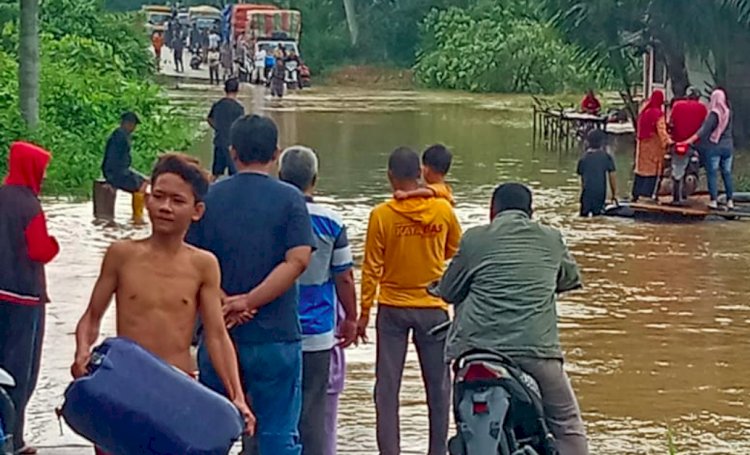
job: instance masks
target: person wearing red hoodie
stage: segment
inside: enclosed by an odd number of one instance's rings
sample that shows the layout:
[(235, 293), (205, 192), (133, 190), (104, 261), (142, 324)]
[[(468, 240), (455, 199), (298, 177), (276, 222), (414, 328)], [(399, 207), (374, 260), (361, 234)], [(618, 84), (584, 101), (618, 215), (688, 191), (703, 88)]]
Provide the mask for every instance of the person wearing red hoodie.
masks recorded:
[(36, 386), (40, 365), (45, 316), (45, 305), (48, 301), (44, 267), (59, 253), (59, 246), (55, 238), (48, 234), (45, 216), (38, 198), (47, 167), (51, 158), (50, 153), (35, 145), (24, 142), (16, 142), (11, 145), (9, 155), (9, 171), (0, 190), (0, 284), (0, 366), (14, 377), (17, 385), (8, 392), (14, 404), (17, 418), (13, 444), (17, 454), (33, 454), (37, 451), (25, 443), (23, 435), (26, 406)]

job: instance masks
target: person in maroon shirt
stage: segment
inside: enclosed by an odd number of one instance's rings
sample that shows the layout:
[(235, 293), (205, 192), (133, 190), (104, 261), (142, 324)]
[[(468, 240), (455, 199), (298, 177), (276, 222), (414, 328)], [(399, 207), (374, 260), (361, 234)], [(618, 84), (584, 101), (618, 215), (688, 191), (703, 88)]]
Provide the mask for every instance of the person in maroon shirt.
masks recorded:
[(687, 92), (686, 98), (674, 102), (671, 111), (671, 137), (677, 143), (685, 141), (692, 136), (698, 131), (708, 114), (707, 106), (700, 102), (700, 93), (697, 89), (690, 87)]
[(14, 377), (17, 385), (8, 391), (16, 411), (16, 426), (13, 432), (15, 453), (26, 454), (36, 453), (36, 449), (25, 444), (23, 435), (26, 406), (36, 386), (39, 371), (45, 316), (45, 305), (48, 301), (44, 267), (60, 252), (56, 239), (48, 234), (45, 216), (38, 198), (45, 172), (51, 158), (50, 153), (30, 143), (16, 142), (11, 145), (9, 156), (9, 172), (0, 190), (0, 281), (0, 365)]
[(700, 128), (708, 113), (707, 107), (700, 102), (700, 91), (690, 86), (687, 90), (686, 98), (675, 101), (672, 105), (670, 117), (671, 131), (670, 136), (676, 144), (671, 150), (671, 173), (673, 181), (673, 203), (682, 204), (686, 195), (684, 185), (686, 173), (692, 153), (687, 145), (681, 144), (696, 133)]
[(589, 89), (586, 94), (581, 103), (581, 111), (588, 114), (595, 115), (600, 115), (601, 105), (594, 92), (593, 89)]

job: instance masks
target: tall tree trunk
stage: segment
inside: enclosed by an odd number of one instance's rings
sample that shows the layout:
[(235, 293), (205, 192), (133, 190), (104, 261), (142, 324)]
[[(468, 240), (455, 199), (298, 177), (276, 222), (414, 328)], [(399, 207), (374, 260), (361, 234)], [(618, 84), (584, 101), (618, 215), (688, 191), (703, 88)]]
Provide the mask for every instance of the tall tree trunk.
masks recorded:
[(19, 67), (19, 101), (21, 113), (28, 127), (32, 129), (37, 126), (39, 119), (39, 77), (40, 73), (39, 50), (39, 39), (38, 20), (39, 0), (20, 0), (20, 22)]
[(354, 5), (353, 0), (343, 0), (347, 22), (350, 33), (352, 47), (357, 44), (359, 32), (355, 9)]
[(686, 57), (684, 51), (677, 49), (671, 49), (664, 45), (663, 49), (669, 77), (672, 87), (672, 91), (675, 97), (684, 97), (686, 93), (687, 89), (690, 85), (689, 77), (686, 65)]

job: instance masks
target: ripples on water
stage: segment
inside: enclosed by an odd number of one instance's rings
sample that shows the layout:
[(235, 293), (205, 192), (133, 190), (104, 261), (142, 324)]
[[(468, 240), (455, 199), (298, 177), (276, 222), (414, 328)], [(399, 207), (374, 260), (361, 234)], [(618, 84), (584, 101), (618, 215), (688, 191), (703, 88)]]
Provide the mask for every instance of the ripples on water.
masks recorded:
[[(258, 94), (247, 100), (248, 108), (269, 113), (280, 125), (282, 147), (301, 142), (317, 148), (322, 160), (320, 200), (337, 208), (347, 221), (357, 262), (361, 261), (364, 233), (370, 209), (389, 195), (385, 175), (386, 156), (393, 147), (405, 144), (420, 150), (434, 141), (450, 145), (456, 156), (450, 179), (457, 195), (457, 211), (465, 228), (486, 222), (490, 194), (498, 182), (520, 179), (534, 187), (536, 217), (563, 231), (583, 271), (586, 289), (564, 296), (559, 303), (563, 343), (567, 353), (568, 368), (583, 409), (594, 454), (666, 453), (667, 427), (671, 428), (680, 453), (721, 454), (750, 453), (750, 412), (748, 408), (750, 333), (749, 281), (746, 276), (750, 260), (750, 233), (747, 223), (648, 224), (618, 219), (580, 219), (576, 216), (578, 183), (574, 173), (576, 155), (551, 153), (532, 147), (527, 99), (519, 97), (481, 97), (451, 94), (314, 90), (272, 103)], [(29, 410), (31, 440), (46, 446), (82, 443), (69, 429), (61, 437), (52, 409), (60, 404), (74, 350), (73, 331), (89, 297), (105, 247), (115, 239), (146, 235), (148, 230), (128, 227), (129, 201), (123, 195), (118, 200), (119, 228), (105, 228), (91, 224), (91, 204), (46, 203), (51, 230), (62, 244), (62, 254), (48, 269), (50, 292), (54, 303), (50, 306), (40, 386)], [(340, 413), (340, 453), (376, 454), (372, 397), (375, 349), (371, 344), (348, 351), (349, 371)], [(409, 352), (402, 393), (402, 444), (405, 453), (424, 453), (427, 421), (420, 375), (414, 352)], [(196, 92), (179, 92), (180, 98), (205, 108), (212, 97)], [(101, 335), (114, 335), (114, 311), (108, 312)], [(630, 152), (617, 154), (618, 168), (630, 169)], [(196, 147), (195, 153), (208, 159), (209, 140)], [(625, 188), (627, 177), (620, 173), (620, 188)]]

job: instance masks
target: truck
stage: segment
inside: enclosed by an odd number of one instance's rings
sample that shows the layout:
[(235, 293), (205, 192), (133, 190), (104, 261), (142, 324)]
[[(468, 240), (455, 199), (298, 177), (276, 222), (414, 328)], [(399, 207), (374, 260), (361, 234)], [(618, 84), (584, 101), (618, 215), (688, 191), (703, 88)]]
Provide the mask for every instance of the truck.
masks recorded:
[[(243, 39), (251, 46), (250, 51), (256, 57), (261, 51), (271, 57), (278, 49), (283, 49), (286, 55), (300, 55), (298, 46), (301, 30), (301, 14), (298, 10), (281, 9), (273, 5), (259, 4), (239, 4), (227, 6), (222, 14), (222, 30), (225, 40), (236, 46), (239, 41)], [(309, 81), (309, 71), (305, 66), (300, 67), (299, 56), (286, 62), (288, 77), (290, 85), (300, 85), (299, 75), (305, 72), (305, 81)], [(250, 62), (244, 73), (249, 73), (253, 64)], [(270, 68), (266, 67), (265, 71), (267, 74)]]
[(155, 31), (164, 33), (166, 26), (166, 22), (171, 18), (172, 10), (170, 7), (161, 5), (144, 5), (141, 10), (145, 17), (146, 21), (145, 28), (150, 36)]
[(257, 43), (263, 41), (282, 41), (293, 44), (292, 48), (296, 49), (301, 30), (301, 16), (299, 11), (293, 10), (283, 10), (273, 5), (257, 4), (237, 4), (227, 6), (222, 14), (222, 27), (224, 34), (224, 39), (234, 44), (243, 36), (248, 42)]
[(195, 6), (188, 9), (188, 20), (189, 24), (196, 24), (200, 30), (206, 29), (208, 30), (219, 29), (221, 22), (222, 15), (220, 10), (211, 6)]

